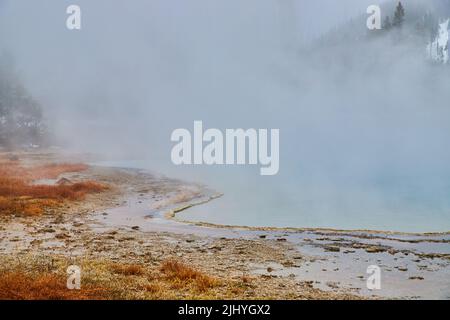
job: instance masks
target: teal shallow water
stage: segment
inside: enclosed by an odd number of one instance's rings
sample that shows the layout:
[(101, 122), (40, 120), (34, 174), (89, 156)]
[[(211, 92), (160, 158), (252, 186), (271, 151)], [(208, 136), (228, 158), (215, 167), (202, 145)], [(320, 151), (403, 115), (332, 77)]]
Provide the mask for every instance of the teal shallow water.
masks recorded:
[(445, 190), (435, 190), (435, 195), (429, 195), (425, 192), (419, 194), (415, 191), (370, 188), (334, 190), (332, 197), (324, 186), (324, 196), (306, 192), (297, 196), (285, 194), (280, 199), (274, 195), (261, 193), (261, 197), (247, 195), (245, 189), (240, 186), (225, 191), (224, 196), (201, 206), (191, 208), (181, 213), (180, 218), (188, 220), (233, 225), (287, 227), (312, 228), (328, 228), (346, 230), (358, 230), (362, 229), (407, 232), (445, 232), (450, 231), (450, 205)]
[[(170, 168), (161, 171), (173, 178), (179, 178), (202, 183), (225, 195), (206, 204), (193, 207), (178, 214), (181, 219), (228, 225), (312, 228), (328, 228), (346, 230), (374, 230), (408, 232), (450, 232), (450, 186), (444, 177), (421, 176), (417, 177), (380, 176), (362, 181), (353, 181), (337, 179), (305, 179), (281, 176), (266, 178), (255, 174), (255, 170), (228, 168), (224, 170), (214, 167), (184, 170), (178, 166), (177, 170)], [(94, 163), (98, 165), (145, 169), (151, 166), (148, 161), (109, 161)]]

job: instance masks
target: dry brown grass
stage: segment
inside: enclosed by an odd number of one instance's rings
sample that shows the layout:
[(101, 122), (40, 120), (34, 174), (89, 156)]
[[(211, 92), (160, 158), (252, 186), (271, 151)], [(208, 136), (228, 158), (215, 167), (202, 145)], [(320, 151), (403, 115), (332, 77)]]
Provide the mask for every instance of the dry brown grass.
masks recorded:
[(144, 287), (145, 290), (149, 293), (153, 295), (156, 295), (162, 293), (160, 292), (164, 292), (165, 289), (163, 285), (159, 283), (152, 283), (145, 286)]
[(166, 279), (171, 281), (173, 288), (178, 289), (185, 286), (187, 284), (194, 284), (198, 291), (202, 292), (220, 285), (220, 281), (217, 279), (195, 269), (185, 264), (173, 259), (168, 259), (163, 262), (159, 270), (165, 275)]
[(55, 274), (45, 273), (38, 276), (32, 276), (26, 273), (18, 271), (13, 272), (7, 272), (0, 274), (0, 300), (82, 300), (103, 299), (106, 297), (106, 293), (105, 289), (101, 288), (85, 287), (80, 290), (69, 290), (66, 286), (66, 279), (63, 277)]
[(29, 185), (19, 180), (4, 178), (0, 178), (0, 196), (5, 197), (28, 197), (42, 199), (53, 199), (60, 200), (64, 199), (73, 200), (81, 200), (88, 193), (93, 193), (103, 191), (106, 186), (92, 181), (80, 182), (69, 185)]
[(112, 266), (112, 271), (115, 273), (128, 276), (132, 276), (130, 275), (136, 276), (143, 275), (144, 273), (144, 269), (142, 266), (133, 264), (126, 265), (120, 264), (116, 264)]
[(247, 284), (251, 283), (253, 279), (251, 279), (253, 278), (247, 275), (244, 275), (240, 277), (240, 281), (241, 280), (243, 284)]
[(0, 197), (0, 213), (6, 215), (13, 214), (17, 215), (36, 216), (43, 214), (45, 208), (55, 207), (59, 205), (59, 202), (54, 200), (48, 199), (32, 199), (25, 197), (12, 198), (4, 197)]
[[(343, 295), (324, 292), (307, 286), (296, 286), (287, 291), (279, 286), (278, 278), (271, 279), (245, 276), (236, 278), (212, 276), (180, 261), (172, 259), (166, 260), (159, 263), (143, 263), (136, 261), (132, 263), (122, 264), (106, 259), (100, 259), (89, 256), (74, 259), (56, 255), (29, 255), (13, 256), (0, 254), (0, 300), (7, 299), (47, 300), (66, 299), (74, 300), (93, 299), (117, 299), (121, 300), (140, 299), (158, 300), (163, 299), (186, 300), (199, 299), (271, 299), (275, 298), (292, 299), (354, 299), (359, 297), (347, 294)], [(67, 275), (66, 271), (68, 266), (75, 264), (81, 268), (81, 290), (70, 290), (66, 288)]]
[[(227, 281), (221, 281), (181, 262), (172, 259), (162, 262), (159, 266), (139, 264), (124, 264), (101, 259), (92, 259), (92, 257), (75, 261), (59, 256), (35, 256), (29, 255), (18, 258), (0, 255), (0, 299), (29, 300), (56, 300), (67, 299), (71, 300), (98, 299), (197, 299), (210, 299), (222, 294), (220, 289), (224, 288), (224, 293), (229, 292), (227, 288), (232, 283)], [(79, 265), (82, 271), (81, 276), (81, 290), (69, 290), (66, 286), (67, 277), (66, 270), (70, 264)]]
[(78, 163), (74, 164), (68, 163), (59, 163), (42, 165), (38, 166), (30, 167), (21, 166), (18, 161), (13, 161), (5, 162), (5, 161), (0, 163), (0, 177), (7, 177), (21, 180), (27, 182), (31, 182), (32, 180), (45, 179), (56, 179), (60, 175), (64, 173), (73, 172), (79, 172), (84, 171), (88, 169), (87, 165)]
[(55, 179), (60, 175), (64, 173), (82, 171), (87, 169), (87, 166), (83, 164), (52, 164), (33, 167), (26, 167), (22, 166), (16, 161), (0, 162), (0, 214), (7, 215), (25, 215), (29, 216), (40, 215), (48, 208), (55, 207), (65, 200), (82, 200), (88, 193), (96, 193), (106, 190), (107, 186), (92, 181), (88, 181), (62, 185), (32, 185), (31, 182), (38, 179)]

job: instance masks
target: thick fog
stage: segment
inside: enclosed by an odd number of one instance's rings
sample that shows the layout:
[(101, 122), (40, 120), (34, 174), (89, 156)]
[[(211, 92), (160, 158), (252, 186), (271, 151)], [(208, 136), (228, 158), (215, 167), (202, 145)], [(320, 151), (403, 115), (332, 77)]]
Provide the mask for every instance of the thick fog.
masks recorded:
[(1, 46), (15, 59), (17, 68), (28, 88), (42, 102), (57, 133), (67, 139), (69, 144), (98, 149), (100, 144), (110, 151), (119, 144), (118, 150), (144, 148), (165, 157), (169, 132), (175, 128), (188, 125), (195, 119), (215, 119), (210, 125), (232, 127), (236, 125), (257, 126), (260, 120), (273, 118), (268, 109), (283, 107), (269, 101), (285, 94), (275, 91), (283, 87), (284, 69), (294, 74), (302, 71), (295, 64), (291, 71), (285, 50), (295, 48), (305, 39), (311, 40), (322, 32), (358, 13), (364, 13), (365, 7), (358, 1), (344, 1), (338, 6), (327, 0), (320, 7), (312, 1), (224, 1), (147, 1), (135, 0), (128, 3), (121, 1), (76, 1), (82, 10), (82, 31), (70, 31), (65, 28), (66, 8), (72, 1), (2, 1), (1, 14)]
[[(144, 159), (151, 169), (171, 175), (200, 181), (233, 195), (233, 186), (240, 185), (246, 197), (235, 201), (246, 208), (255, 207), (275, 208), (280, 217), (289, 210), (285, 225), (296, 215), (316, 216), (302, 219), (307, 224), (332, 225), (326, 221), (347, 215), (371, 221), (362, 226), (391, 227), (383, 222), (373, 222), (368, 216), (396, 213), (414, 229), (418, 229), (428, 211), (435, 211), (439, 222), (448, 220), (448, 178), (450, 174), (449, 72), (447, 67), (431, 65), (425, 58), (425, 46), (414, 40), (400, 42), (391, 37), (360, 43), (352, 41), (336, 45), (333, 40), (350, 20), (356, 32), (365, 33), (366, 8), (373, 0), (306, 0), (148, 1), (75, 1), (82, 8), (82, 31), (66, 30), (66, 8), (72, 1), (14, 1), (0, 1), (0, 46), (13, 57), (17, 71), (27, 87), (42, 104), (49, 123), (58, 139), (70, 149), (99, 152), (110, 159)], [(202, 120), (206, 128), (280, 128), (280, 173), (273, 177), (259, 177), (257, 167), (176, 167), (170, 162), (171, 132), (177, 128), (192, 129), (194, 120)], [(419, 217), (409, 219), (411, 212), (417, 212)]]

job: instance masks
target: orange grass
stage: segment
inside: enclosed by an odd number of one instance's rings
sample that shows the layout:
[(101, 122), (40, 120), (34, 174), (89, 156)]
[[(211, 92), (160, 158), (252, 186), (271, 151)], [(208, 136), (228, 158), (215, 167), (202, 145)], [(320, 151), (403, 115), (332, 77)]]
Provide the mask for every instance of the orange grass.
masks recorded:
[(86, 300), (93, 299), (95, 300), (104, 299), (105, 295), (105, 290), (101, 288), (95, 288), (87, 286), (83, 286), (80, 290), (69, 290), (66, 285), (66, 278), (64, 277), (49, 273), (44, 274), (37, 276), (32, 276), (22, 272), (17, 271), (13, 272), (7, 272), (0, 274), (0, 300)]
[(144, 270), (142, 266), (133, 264), (129, 265), (116, 264), (112, 266), (112, 268), (113, 272), (124, 275), (128, 276), (133, 275), (140, 275), (144, 274)]
[(72, 200), (81, 200), (88, 193), (96, 193), (104, 190), (106, 186), (92, 181), (80, 182), (69, 185), (28, 185), (19, 180), (5, 179), (0, 178), (0, 196), (5, 197), (28, 197), (40, 199), (52, 199), (61, 200), (65, 199)]
[(65, 163), (57, 164), (49, 164), (32, 167), (25, 167), (16, 162), (5, 162), (0, 164), (0, 177), (8, 177), (22, 180), (26, 182), (31, 182), (32, 180), (45, 179), (56, 179), (60, 175), (64, 173), (73, 172), (79, 172), (87, 170), (88, 166), (84, 164), (69, 164)]
[(192, 268), (176, 260), (172, 259), (168, 259), (163, 262), (160, 268), (160, 271), (165, 274), (167, 279), (173, 281), (175, 285), (180, 285), (180, 286), (184, 283), (189, 282), (193, 283), (199, 291), (203, 292), (209, 289), (220, 285), (220, 281), (217, 279)]
[(108, 188), (104, 185), (96, 182), (90, 181), (79, 182), (67, 185), (32, 185), (31, 182), (38, 179), (56, 179), (59, 175), (69, 172), (79, 172), (89, 168), (83, 164), (52, 164), (33, 167), (25, 167), (21, 166), (16, 162), (4, 162), (0, 164), (0, 214), (35, 215), (40, 215), (48, 208), (56, 206), (65, 200), (82, 200), (88, 193), (98, 193)]
[(0, 197), (0, 213), (5, 214), (9, 214), (33, 216), (37, 216), (43, 214), (45, 208), (55, 207), (59, 205), (59, 201), (48, 199), (34, 199), (14, 198), (10, 198)]

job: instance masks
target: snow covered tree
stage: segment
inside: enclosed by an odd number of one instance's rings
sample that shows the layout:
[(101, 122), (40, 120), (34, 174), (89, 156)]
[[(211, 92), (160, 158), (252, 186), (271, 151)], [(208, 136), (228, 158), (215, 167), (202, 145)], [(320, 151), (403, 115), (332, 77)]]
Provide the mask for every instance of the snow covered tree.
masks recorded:
[(439, 28), (435, 39), (428, 44), (427, 49), (428, 58), (436, 63), (445, 64), (449, 63), (449, 52), (450, 32), (449, 28), (450, 24), (450, 19), (447, 19), (439, 24)]

